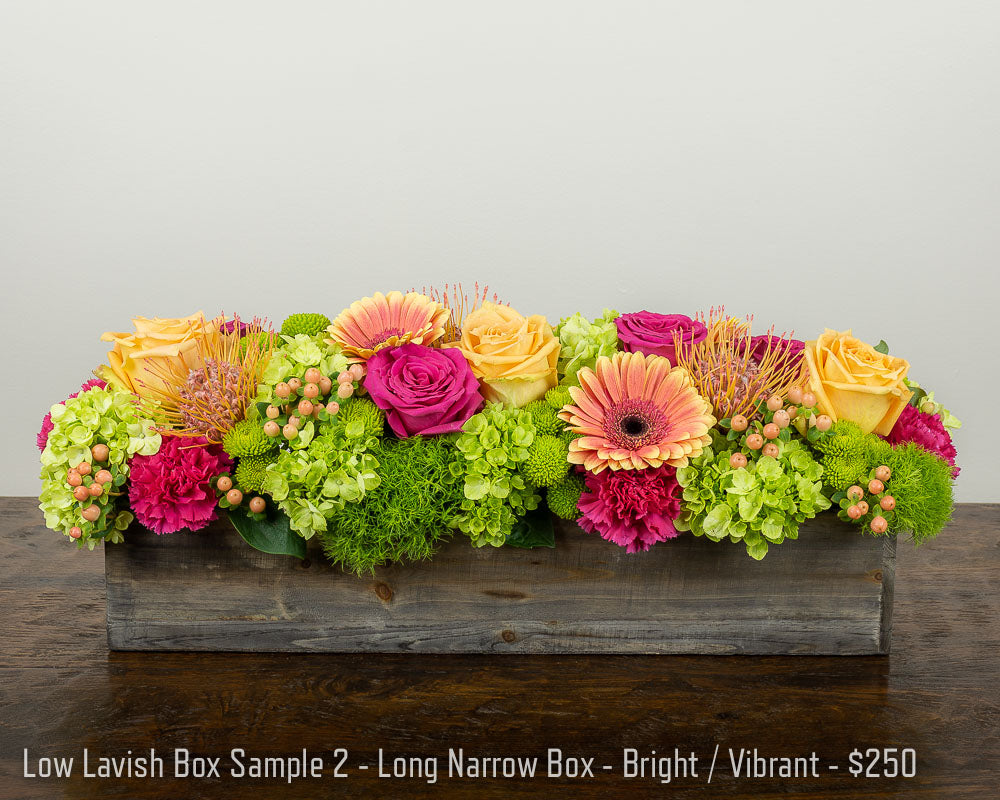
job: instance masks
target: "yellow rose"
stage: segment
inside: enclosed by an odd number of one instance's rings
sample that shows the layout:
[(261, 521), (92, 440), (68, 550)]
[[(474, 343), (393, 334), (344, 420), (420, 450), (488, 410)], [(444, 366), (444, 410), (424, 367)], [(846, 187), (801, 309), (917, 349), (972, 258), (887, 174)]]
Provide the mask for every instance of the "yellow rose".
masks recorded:
[(859, 425), (865, 433), (888, 435), (912, 395), (904, 382), (909, 366), (907, 361), (877, 352), (872, 346), (852, 336), (851, 331), (839, 332), (828, 329), (817, 340), (806, 342), (804, 354), (809, 373), (809, 387), (816, 396), (819, 410), (835, 420), (849, 420)]
[(201, 366), (203, 362), (202, 340), (222, 335), (219, 329), (220, 319), (206, 320), (202, 311), (185, 318), (160, 319), (134, 318), (135, 333), (106, 332), (101, 336), (102, 341), (114, 342), (114, 349), (108, 353), (109, 366), (103, 370), (103, 378), (141, 397), (163, 401), (161, 390), (167, 382), (165, 378), (183, 379), (190, 370)]
[(507, 306), (486, 302), (481, 307), (468, 315), (463, 324), (461, 337), (457, 344), (480, 382), (483, 396), (489, 401), (498, 401), (508, 406), (521, 407), (532, 401), (543, 397), (546, 392), (557, 384), (557, 364), (560, 345), (545, 317), (537, 315), (526, 318)]

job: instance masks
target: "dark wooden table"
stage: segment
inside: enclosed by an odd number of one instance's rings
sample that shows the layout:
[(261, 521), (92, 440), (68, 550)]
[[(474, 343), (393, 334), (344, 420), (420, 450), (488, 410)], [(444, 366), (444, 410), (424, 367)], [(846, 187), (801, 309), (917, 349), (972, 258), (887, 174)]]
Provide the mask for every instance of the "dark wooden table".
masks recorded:
[[(79, 552), (43, 527), (33, 500), (0, 498), (1, 601), (4, 617), (0, 667), (0, 798), (165, 798), (226, 797), (311, 798), (331, 796), (516, 798), (537, 796), (607, 797), (1000, 798), (1000, 506), (964, 505), (946, 533), (918, 549), (900, 542), (892, 656), (844, 658), (468, 656), (272, 655), (110, 653), (106, 648), (102, 554)], [(79, 761), (84, 747), (94, 756), (119, 756), (152, 748), (169, 757), (176, 746), (221, 759), (222, 779), (180, 780), (160, 779), (83, 778)], [(326, 758), (327, 770), (320, 780), (268, 781), (265, 788), (227, 776), (231, 747), (259, 756), (293, 756), (303, 749)], [(448, 749), (461, 747), (467, 756), (539, 756), (542, 776), (532, 779), (461, 780), (445, 777)], [(819, 778), (735, 779), (728, 765), (729, 748), (757, 748), (763, 756), (820, 756)], [(622, 748), (672, 755), (674, 748), (699, 755), (699, 776), (664, 785), (653, 779), (622, 777)], [(847, 771), (850, 752), (871, 747), (915, 748), (918, 774), (910, 779), (852, 777)], [(438, 782), (376, 777), (379, 747), (387, 757), (439, 756)], [(595, 759), (594, 779), (544, 778), (545, 755), (549, 747)], [(32, 756), (77, 757), (74, 775), (67, 779), (23, 778), (23, 748)], [(332, 778), (333, 749), (348, 748), (348, 780)], [(711, 786), (705, 780), (716, 743), (721, 750)]]

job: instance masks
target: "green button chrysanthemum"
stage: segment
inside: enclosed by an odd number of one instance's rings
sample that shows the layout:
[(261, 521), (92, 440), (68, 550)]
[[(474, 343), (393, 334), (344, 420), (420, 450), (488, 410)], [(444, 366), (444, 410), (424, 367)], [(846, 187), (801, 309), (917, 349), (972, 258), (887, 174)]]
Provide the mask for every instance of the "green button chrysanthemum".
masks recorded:
[(325, 315), (316, 313), (299, 313), (290, 316), (283, 321), (280, 332), (283, 336), (294, 336), (300, 334), (314, 336), (324, 331), (331, 324), (331, 320)]
[(563, 428), (563, 424), (558, 418), (556, 414), (556, 410), (544, 400), (536, 400), (526, 405), (524, 409), (531, 414), (532, 420), (537, 433), (541, 435), (558, 435)]
[(529, 457), (523, 465), (522, 470), (525, 477), (535, 485), (539, 487), (548, 487), (559, 483), (566, 475), (571, 467), (567, 460), (568, 446), (560, 438), (550, 435), (543, 435), (536, 438), (529, 449)]
[(561, 481), (547, 490), (547, 504), (552, 513), (565, 520), (577, 519), (581, 515), (577, 505), (585, 485), (584, 477), (575, 473), (568, 475)]
[(223, 436), (223, 447), (230, 456), (237, 458), (262, 455), (276, 448), (276, 442), (265, 434), (259, 420), (253, 419), (247, 419), (239, 422)]
[(244, 492), (259, 492), (262, 487), (268, 465), (274, 462), (276, 453), (245, 456), (239, 459), (235, 471), (235, 477), (238, 485)]

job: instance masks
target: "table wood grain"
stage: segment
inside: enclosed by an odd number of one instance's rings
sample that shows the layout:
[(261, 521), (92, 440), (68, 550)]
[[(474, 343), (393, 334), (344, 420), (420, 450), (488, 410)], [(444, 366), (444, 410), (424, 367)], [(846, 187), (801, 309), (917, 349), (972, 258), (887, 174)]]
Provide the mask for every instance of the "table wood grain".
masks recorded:
[(1000, 760), (1000, 505), (963, 505), (942, 537), (915, 549), (906, 540), (899, 543), (892, 656), (881, 657), (528, 656), (113, 653), (106, 648), (103, 559), (77, 550), (44, 528), (33, 499), (0, 498), (0, 600), (4, 613), (0, 666), (0, 798), (229, 798), (249, 796), (252, 785), (227, 779), (200, 781), (99, 779), (23, 779), (23, 747), (38, 755), (118, 754), (156, 747), (160, 753), (179, 747), (224, 759), (233, 746), (264, 756), (350, 749), (352, 763), (375, 763), (379, 747), (389, 755), (445, 757), (450, 746), (478, 756), (544, 756), (550, 746), (618, 766), (623, 747), (662, 753), (693, 750), (708, 763), (715, 747), (756, 747), (765, 755), (817, 755), (843, 765), (854, 747), (913, 747), (918, 755), (916, 778), (863, 780), (840, 770), (817, 778), (737, 780), (723, 763), (709, 785), (692, 779), (665, 786), (651, 780), (624, 780), (620, 770), (585, 781), (554, 779), (480, 781), (379, 779), (373, 770), (352, 773), (350, 781), (269, 782), (254, 795), (267, 798), (536, 797), (910, 798), (943, 800), (997, 797)]

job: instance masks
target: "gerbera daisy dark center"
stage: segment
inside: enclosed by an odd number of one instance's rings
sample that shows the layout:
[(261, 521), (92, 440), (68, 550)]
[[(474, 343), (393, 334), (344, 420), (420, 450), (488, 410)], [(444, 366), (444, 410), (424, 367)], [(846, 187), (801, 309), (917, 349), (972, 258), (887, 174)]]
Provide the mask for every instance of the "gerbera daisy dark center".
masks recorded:
[(629, 399), (621, 402), (609, 409), (604, 421), (604, 432), (608, 439), (615, 447), (633, 450), (661, 441), (668, 427), (667, 421), (661, 410), (652, 402), (647, 400)]
[(403, 336), (405, 332), (400, 328), (396, 327), (383, 330), (368, 338), (362, 345), (367, 348), (374, 348), (386, 342), (395, 337), (399, 337)]

